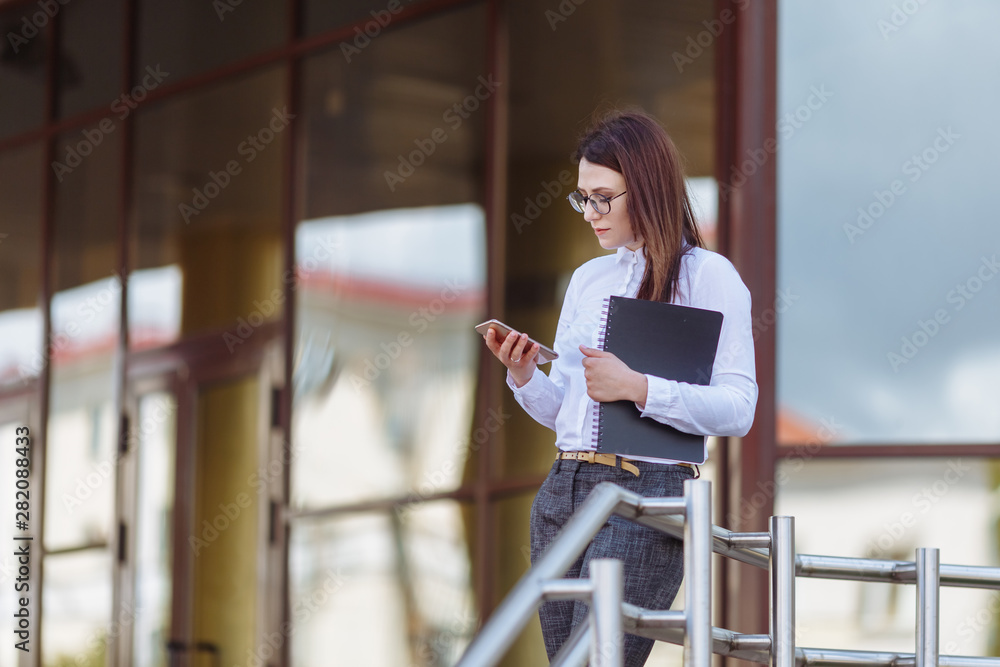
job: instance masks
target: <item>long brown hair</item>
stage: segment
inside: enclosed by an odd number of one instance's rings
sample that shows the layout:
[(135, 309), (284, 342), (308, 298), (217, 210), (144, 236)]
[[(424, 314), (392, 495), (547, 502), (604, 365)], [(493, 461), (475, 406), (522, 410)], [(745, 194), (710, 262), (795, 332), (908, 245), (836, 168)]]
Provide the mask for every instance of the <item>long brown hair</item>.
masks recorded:
[(614, 111), (599, 118), (579, 142), (574, 157), (575, 162), (584, 157), (589, 162), (609, 168), (623, 175), (627, 191), (627, 210), (635, 235), (643, 240), (647, 263), (637, 297), (655, 301), (671, 301), (676, 294), (682, 256), (692, 246), (705, 247), (695, 221), (685, 184), (681, 155), (669, 136), (656, 120), (641, 110)]

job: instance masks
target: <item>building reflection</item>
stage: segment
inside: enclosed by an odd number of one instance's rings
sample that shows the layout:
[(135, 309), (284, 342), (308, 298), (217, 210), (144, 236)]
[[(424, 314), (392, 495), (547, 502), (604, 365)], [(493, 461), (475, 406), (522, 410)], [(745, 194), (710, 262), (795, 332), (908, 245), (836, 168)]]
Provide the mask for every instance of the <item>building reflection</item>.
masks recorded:
[(476, 624), (471, 588), (468, 542), (460, 503), (450, 500), (426, 501), (461, 487), (470, 453), (468, 441), (480, 340), (472, 331), (485, 311), (484, 254), (485, 219), (479, 205), (458, 205), (382, 211), (307, 221), (299, 224), (296, 235), (298, 324), (294, 384), (292, 507), (321, 512), (370, 502), (392, 501), (382, 509), (329, 519), (303, 518), (294, 525), (290, 548), (293, 610), (299, 624), (292, 651), (296, 664), (313, 664), (307, 656), (335, 653), (353, 664), (452, 665)]

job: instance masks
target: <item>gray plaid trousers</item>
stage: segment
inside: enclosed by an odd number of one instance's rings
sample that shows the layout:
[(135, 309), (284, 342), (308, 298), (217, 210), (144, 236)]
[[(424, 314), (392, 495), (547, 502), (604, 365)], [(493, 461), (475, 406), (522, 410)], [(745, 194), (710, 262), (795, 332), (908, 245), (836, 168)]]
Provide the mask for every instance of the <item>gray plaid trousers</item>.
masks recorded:
[[(602, 482), (609, 481), (644, 497), (677, 497), (683, 495), (683, 482), (695, 476), (693, 469), (682, 466), (635, 462), (641, 471), (638, 477), (627, 471), (605, 465), (567, 460), (556, 460), (532, 503), (530, 522), (531, 559), (534, 564), (595, 487)], [(681, 541), (614, 515), (601, 529), (582, 555), (567, 571), (566, 578), (588, 578), (591, 559), (614, 558), (624, 561), (624, 601), (646, 608), (662, 610), (669, 609), (680, 587), (683, 577), (683, 546)], [(576, 601), (545, 602), (540, 608), (539, 614), (548, 657), (552, 659), (577, 624), (588, 621), (588, 604)], [(626, 633), (624, 647), (625, 667), (642, 667), (652, 649), (654, 641)]]

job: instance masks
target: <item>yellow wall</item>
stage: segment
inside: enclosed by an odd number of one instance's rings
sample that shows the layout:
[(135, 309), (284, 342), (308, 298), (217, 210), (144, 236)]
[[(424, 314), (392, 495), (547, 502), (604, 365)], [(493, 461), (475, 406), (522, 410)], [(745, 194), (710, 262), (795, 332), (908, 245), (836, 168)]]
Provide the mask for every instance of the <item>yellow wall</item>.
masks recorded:
[[(208, 543), (199, 547), (193, 562), (194, 574), (193, 606), (194, 610), (193, 640), (216, 643), (221, 649), (222, 664), (245, 664), (248, 650), (255, 649), (255, 632), (257, 568), (256, 549), (258, 534), (258, 495), (249, 481), (257, 469), (258, 382), (255, 376), (241, 380), (212, 386), (201, 392), (198, 403), (198, 434), (196, 446), (196, 534)], [(218, 532), (214, 540), (208, 540), (214, 533), (204, 525), (205, 520)]]
[[(220, 224), (180, 237), (181, 263), (184, 269), (182, 327), (185, 334), (197, 333), (209, 329), (236, 327), (239, 319), (261, 310), (255, 303), (268, 301), (276, 290), (280, 290), (281, 240), (276, 228), (263, 232), (244, 224)], [(280, 317), (283, 307), (276, 303), (274, 313), (262, 313), (269, 319)], [(212, 223), (223, 222), (213, 218)]]

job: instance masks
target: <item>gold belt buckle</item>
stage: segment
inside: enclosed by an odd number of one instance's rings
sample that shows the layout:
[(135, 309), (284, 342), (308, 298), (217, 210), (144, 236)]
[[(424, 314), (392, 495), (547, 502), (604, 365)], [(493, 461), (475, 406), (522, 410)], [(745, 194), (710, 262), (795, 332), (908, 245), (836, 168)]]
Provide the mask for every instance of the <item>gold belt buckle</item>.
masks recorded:
[(640, 473), (639, 468), (626, 458), (611, 454), (603, 454), (591, 451), (585, 452), (563, 452), (561, 451), (557, 453), (556, 459), (576, 460), (584, 462), (600, 464), (618, 468), (629, 472), (638, 477)]

